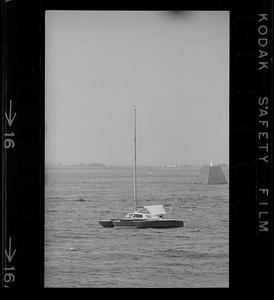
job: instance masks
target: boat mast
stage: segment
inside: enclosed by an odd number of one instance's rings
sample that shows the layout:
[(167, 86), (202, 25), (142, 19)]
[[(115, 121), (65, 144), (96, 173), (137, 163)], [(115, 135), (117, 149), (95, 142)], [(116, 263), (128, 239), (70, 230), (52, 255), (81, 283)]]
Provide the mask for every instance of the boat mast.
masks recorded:
[(137, 207), (137, 184), (136, 177), (137, 179), (136, 162), (136, 106), (133, 107), (134, 111), (134, 211), (136, 211)]

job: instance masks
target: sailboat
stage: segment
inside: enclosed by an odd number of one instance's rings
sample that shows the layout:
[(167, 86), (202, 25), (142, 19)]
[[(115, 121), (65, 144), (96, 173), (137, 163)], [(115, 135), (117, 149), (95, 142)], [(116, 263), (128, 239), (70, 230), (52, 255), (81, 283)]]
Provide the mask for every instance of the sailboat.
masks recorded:
[(137, 179), (136, 156), (136, 108), (134, 105), (134, 168), (134, 182), (133, 180), (134, 188), (134, 206), (133, 211), (127, 214), (124, 218), (120, 218), (103, 220), (99, 220), (99, 224), (104, 227), (111, 228), (159, 228), (172, 228), (183, 227), (185, 223), (181, 220), (178, 220), (174, 218), (165, 218), (164, 215), (167, 214), (164, 205), (153, 205), (141, 207), (137, 207)]

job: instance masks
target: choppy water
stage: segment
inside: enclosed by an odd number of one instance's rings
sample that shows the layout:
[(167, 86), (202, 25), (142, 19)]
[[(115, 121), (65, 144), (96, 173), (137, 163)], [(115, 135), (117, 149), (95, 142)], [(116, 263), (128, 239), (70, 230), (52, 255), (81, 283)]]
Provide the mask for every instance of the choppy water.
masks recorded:
[[(173, 204), (174, 216), (185, 221), (185, 227), (173, 229), (121, 229), (103, 228), (98, 224), (98, 220), (104, 218), (121, 217), (132, 209), (133, 205), (132, 170), (128, 168), (107, 168), (98, 169), (72, 168), (51, 168), (46, 170), (46, 204), (45, 287), (52, 287), (224, 287), (228, 286), (229, 260), (228, 254), (229, 238), (229, 196), (228, 185), (202, 185), (194, 183), (199, 170), (148, 168), (138, 168), (138, 189), (139, 205), (160, 204)], [(86, 201), (79, 201), (80, 197)]]

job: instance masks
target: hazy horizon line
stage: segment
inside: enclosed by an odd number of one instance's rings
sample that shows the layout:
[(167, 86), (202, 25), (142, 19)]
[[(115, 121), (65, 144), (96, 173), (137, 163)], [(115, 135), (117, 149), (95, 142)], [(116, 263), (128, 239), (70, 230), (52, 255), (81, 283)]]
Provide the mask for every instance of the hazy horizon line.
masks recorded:
[[(100, 162), (45, 162), (45, 165), (51, 165), (55, 166), (59, 165), (68, 166), (81, 166), (98, 165), (102, 165), (107, 167), (124, 166), (130, 167), (134, 165), (133, 164), (113, 163), (109, 164)], [(211, 163), (209, 162), (196, 162), (192, 163), (192, 162), (178, 164), (170, 162), (164, 162), (166, 163), (162, 163), (154, 164), (156, 163), (150, 164), (138, 164), (137, 167), (144, 166), (175, 166), (194, 165), (206, 165)], [(214, 160), (213, 163), (215, 165), (223, 165), (221, 164), (229, 165), (229, 162), (220, 162), (214, 163)]]

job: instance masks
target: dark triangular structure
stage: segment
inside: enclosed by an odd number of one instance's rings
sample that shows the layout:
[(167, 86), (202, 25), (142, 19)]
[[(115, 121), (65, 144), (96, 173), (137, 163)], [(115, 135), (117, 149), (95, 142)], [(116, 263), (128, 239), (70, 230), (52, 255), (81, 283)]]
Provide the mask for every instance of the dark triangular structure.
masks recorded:
[(198, 179), (198, 183), (207, 184), (227, 184), (228, 182), (222, 170), (220, 165), (216, 166), (205, 166), (201, 169), (200, 174)]

